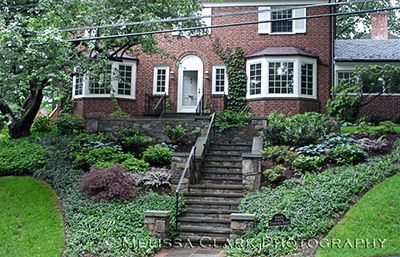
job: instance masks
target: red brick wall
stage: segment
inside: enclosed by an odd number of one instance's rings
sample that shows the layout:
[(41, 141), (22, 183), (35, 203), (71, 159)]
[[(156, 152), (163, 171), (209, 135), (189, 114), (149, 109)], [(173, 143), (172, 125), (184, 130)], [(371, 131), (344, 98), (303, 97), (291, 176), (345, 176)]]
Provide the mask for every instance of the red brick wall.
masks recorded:
[[(260, 50), (270, 46), (292, 46), (304, 49), (319, 56), (318, 65), (318, 98), (319, 102), (298, 100), (279, 100), (260, 99), (259, 101), (251, 100), (251, 106), (259, 106), (261, 111), (255, 110), (256, 114), (265, 115), (276, 107), (281, 111), (286, 113), (293, 112), (299, 112), (309, 110), (325, 112), (325, 107), (329, 96), (330, 70), (331, 58), (330, 60), (329, 17), (307, 20), (307, 34), (285, 35), (258, 35), (258, 25), (249, 25), (236, 27), (212, 29), (212, 36), (186, 38), (167, 35), (158, 36), (159, 47), (172, 54), (173, 57), (180, 59), (189, 54), (195, 54), (203, 60), (204, 66), (204, 71), (208, 71), (212, 78), (212, 66), (223, 63), (213, 50), (213, 39), (219, 39), (223, 47), (242, 47), (246, 55)], [(174, 112), (177, 108), (178, 72), (178, 67), (172, 58), (163, 59), (160, 54), (150, 55), (140, 52), (137, 70), (137, 76), (136, 101), (125, 102), (126, 109), (134, 115), (141, 115), (144, 110), (146, 92), (151, 95), (153, 83), (153, 70), (155, 66), (166, 64), (175, 72), (176, 80), (170, 79), (169, 90), (170, 99), (174, 101)], [(84, 104), (77, 103), (76, 113), (87, 115), (107, 113), (111, 110), (111, 104), (104, 100), (91, 100)], [(213, 18), (212, 24), (234, 23), (258, 20), (258, 14), (243, 16)], [(257, 10), (257, 7), (225, 7), (223, 8), (213, 8), (213, 14)], [(320, 7), (307, 10), (307, 15), (314, 15), (330, 12), (328, 7)], [(204, 79), (204, 94), (210, 97), (212, 83), (211, 79)], [(213, 109), (217, 109), (223, 106), (222, 98), (212, 97)]]
[(400, 115), (400, 96), (380, 96), (380, 97), (361, 109), (360, 116), (373, 116), (394, 117)]

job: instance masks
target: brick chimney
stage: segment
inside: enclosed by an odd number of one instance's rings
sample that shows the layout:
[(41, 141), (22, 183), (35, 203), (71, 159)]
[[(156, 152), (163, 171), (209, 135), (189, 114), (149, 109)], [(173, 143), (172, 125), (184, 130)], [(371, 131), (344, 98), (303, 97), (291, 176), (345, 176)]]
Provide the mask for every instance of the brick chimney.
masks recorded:
[(388, 22), (388, 16), (387, 12), (380, 12), (376, 13), (372, 13), (371, 16), (372, 31), (371, 32), (371, 39), (376, 40), (387, 40), (389, 39)]

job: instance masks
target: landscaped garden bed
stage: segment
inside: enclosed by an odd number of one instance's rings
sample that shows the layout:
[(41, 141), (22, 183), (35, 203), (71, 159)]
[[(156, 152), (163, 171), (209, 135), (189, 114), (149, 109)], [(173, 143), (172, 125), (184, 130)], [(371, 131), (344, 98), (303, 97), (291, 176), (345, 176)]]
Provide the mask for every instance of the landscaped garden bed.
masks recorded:
[[(47, 121), (39, 120), (34, 127), (32, 136), (17, 140), (9, 140), (4, 132), (0, 142), (0, 176), (9, 175), (28, 175), (46, 181), (55, 189), (61, 200), (67, 228), (65, 251), (65, 256), (82, 256), (86, 254), (97, 256), (149, 256), (161, 247), (156, 239), (144, 227), (144, 210), (161, 210), (175, 212), (175, 196), (171, 194), (170, 182), (172, 151), (186, 146), (172, 141), (165, 143), (145, 135), (138, 130), (126, 129), (120, 131), (93, 135), (84, 134), (80, 130), (80, 120), (75, 117), (66, 115), (53, 126)], [(177, 138), (186, 136), (184, 128), (178, 128), (176, 134), (172, 126), (170, 134)], [(175, 231), (174, 224), (172, 216), (171, 231)], [(183, 202), (180, 202), (180, 210), (184, 209)]]

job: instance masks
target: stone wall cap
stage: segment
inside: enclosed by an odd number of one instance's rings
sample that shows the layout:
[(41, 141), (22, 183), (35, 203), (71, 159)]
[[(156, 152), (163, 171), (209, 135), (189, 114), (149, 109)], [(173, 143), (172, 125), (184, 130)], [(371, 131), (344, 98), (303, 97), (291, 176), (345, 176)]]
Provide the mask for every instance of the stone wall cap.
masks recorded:
[(144, 214), (145, 217), (168, 217), (172, 214), (171, 213), (170, 211), (163, 211), (147, 210), (149, 211), (145, 211)]
[(243, 153), (242, 156), (243, 159), (262, 159), (262, 155), (261, 153), (257, 154), (249, 153)]
[(230, 217), (232, 219), (230, 220), (235, 220), (250, 221), (254, 221), (255, 219), (255, 214), (236, 213), (232, 213)]
[(188, 157), (190, 153), (188, 152), (173, 152), (173, 157)]

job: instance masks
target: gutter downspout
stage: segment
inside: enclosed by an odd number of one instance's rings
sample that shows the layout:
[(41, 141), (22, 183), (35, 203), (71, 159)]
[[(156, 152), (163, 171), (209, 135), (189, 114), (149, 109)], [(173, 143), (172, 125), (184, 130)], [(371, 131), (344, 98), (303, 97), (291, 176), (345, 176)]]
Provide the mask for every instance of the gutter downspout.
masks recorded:
[[(331, 16), (330, 19), (330, 60), (331, 58), (330, 65), (331, 75), (329, 81), (330, 81), (329, 90), (329, 100), (331, 97), (331, 89), (334, 83), (335, 71), (334, 59), (335, 55), (335, 49), (336, 29), (336, 18), (333, 16)], [(334, 6), (330, 6), (330, 14), (332, 14), (336, 12), (336, 7)], [(329, 0), (329, 3), (333, 3), (331, 2), (336, 0)], [(335, 18), (335, 23), (334, 21)]]

